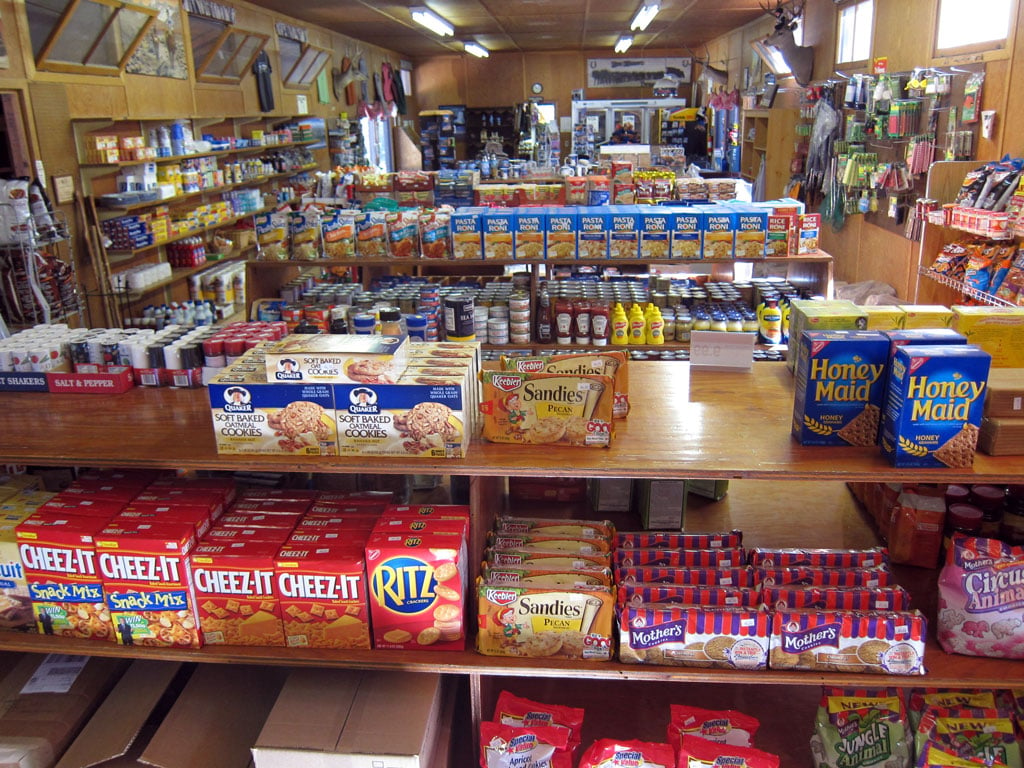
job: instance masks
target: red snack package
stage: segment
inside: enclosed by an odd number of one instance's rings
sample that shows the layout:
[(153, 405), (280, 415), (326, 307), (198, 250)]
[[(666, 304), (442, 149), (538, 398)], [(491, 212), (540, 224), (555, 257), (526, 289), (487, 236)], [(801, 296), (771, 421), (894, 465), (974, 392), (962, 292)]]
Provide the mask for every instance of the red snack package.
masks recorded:
[(615, 768), (621, 765), (640, 765), (646, 768), (675, 768), (675, 753), (670, 744), (636, 741), (620, 741), (613, 739), (600, 739), (591, 744), (584, 753), (578, 768)]
[(505, 725), (516, 727), (546, 726), (567, 731), (570, 752), (579, 746), (584, 715), (584, 709), (561, 705), (541, 703), (517, 696), (507, 691), (502, 691), (499, 695), (494, 712), (493, 721)]
[(541, 726), (519, 728), (492, 722), (482, 722), (480, 726), (480, 768), (572, 768), (572, 760), (567, 741), (568, 732), (564, 729)]
[(758, 719), (740, 712), (729, 710), (718, 711), (683, 705), (671, 704), (670, 709), (670, 723), (668, 727), (668, 739), (671, 744), (681, 744), (684, 736), (696, 736), (712, 741), (733, 746), (750, 747), (760, 724)]
[(722, 758), (728, 759), (727, 765), (739, 768), (779, 768), (780, 761), (778, 756), (749, 747), (732, 746), (718, 743), (696, 736), (684, 735), (681, 741), (678, 768), (703, 768), (727, 764)]

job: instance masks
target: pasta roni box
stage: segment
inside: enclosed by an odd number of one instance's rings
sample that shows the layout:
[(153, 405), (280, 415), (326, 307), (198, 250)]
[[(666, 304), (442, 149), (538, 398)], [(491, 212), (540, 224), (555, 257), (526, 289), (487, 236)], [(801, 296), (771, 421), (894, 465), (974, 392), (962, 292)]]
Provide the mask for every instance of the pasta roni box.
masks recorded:
[(103, 516), (68, 515), (58, 512), (37, 512), (18, 525), (16, 529), (19, 550), (38, 628), (39, 634), (110, 641), (115, 640), (110, 614), (104, 601), (103, 582), (96, 565), (95, 537), (106, 526), (107, 518)]
[(544, 244), (547, 215), (541, 209), (520, 209), (515, 211), (515, 260), (535, 260), (544, 258)]
[(937, 467), (968, 468), (972, 466), (982, 416), (991, 358), (988, 353), (975, 346), (954, 344), (941, 346), (907, 346), (898, 348), (892, 362), (882, 422), (881, 443), (883, 453), (898, 467)]
[(195, 524), (189, 521), (158, 523), (143, 521), (119, 520), (112, 522), (96, 536), (97, 566), (102, 577), (105, 596), (118, 643), (125, 645), (187, 647), (198, 648), (202, 645), (188, 560), (188, 556), (196, 544)]
[(428, 521), (426, 530), (416, 533), (391, 533), (381, 530), (370, 535), (365, 551), (369, 585), (369, 598), (375, 649), (465, 650), (465, 621), (464, 610), (467, 581), (466, 538), (460, 533), (433, 532)]
[(670, 250), (672, 259), (701, 259), (703, 255), (703, 234), (705, 213), (695, 208), (668, 208), (667, 212), (671, 239)]
[(805, 348), (796, 372), (795, 394), (791, 434), (803, 445), (841, 445), (874, 446), (876, 442), (884, 396), (885, 373), (889, 354), (889, 339), (878, 331), (822, 331), (802, 333), (799, 343)]
[(610, 214), (598, 208), (580, 208), (578, 222), (578, 254), (580, 259), (608, 259), (609, 252)]
[(545, 259), (576, 259), (577, 253), (578, 210), (571, 207), (550, 207), (545, 209), (547, 217), (545, 248)]

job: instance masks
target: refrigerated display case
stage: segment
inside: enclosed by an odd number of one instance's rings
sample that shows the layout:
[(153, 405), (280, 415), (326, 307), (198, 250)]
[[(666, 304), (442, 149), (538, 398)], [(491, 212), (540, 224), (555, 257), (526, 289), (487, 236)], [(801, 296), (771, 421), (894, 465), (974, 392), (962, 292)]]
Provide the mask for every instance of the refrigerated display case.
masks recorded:
[(592, 157), (595, 148), (610, 142), (617, 127), (632, 123), (639, 144), (654, 144), (660, 125), (658, 121), (662, 110), (675, 110), (687, 107), (686, 99), (640, 99), (636, 100), (577, 100), (572, 102), (572, 118), (574, 142), (573, 152), (581, 157)]

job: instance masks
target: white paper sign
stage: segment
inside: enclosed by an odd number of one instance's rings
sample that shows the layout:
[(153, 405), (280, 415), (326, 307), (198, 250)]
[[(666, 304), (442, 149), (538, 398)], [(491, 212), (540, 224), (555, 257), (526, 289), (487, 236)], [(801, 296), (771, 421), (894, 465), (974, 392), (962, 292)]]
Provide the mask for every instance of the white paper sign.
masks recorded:
[(24, 686), (21, 693), (25, 694), (48, 693), (65, 693), (69, 691), (80, 673), (88, 661), (88, 657), (50, 654), (41, 662), (32, 676)]
[(690, 356), (691, 367), (707, 369), (749, 371), (753, 363), (753, 345), (757, 334), (746, 332), (691, 331)]

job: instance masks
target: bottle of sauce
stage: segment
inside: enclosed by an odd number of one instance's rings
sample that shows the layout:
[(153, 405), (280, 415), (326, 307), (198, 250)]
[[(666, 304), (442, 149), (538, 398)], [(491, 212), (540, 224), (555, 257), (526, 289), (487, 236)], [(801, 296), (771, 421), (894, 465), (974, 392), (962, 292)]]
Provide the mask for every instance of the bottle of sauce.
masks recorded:
[(537, 313), (537, 337), (538, 343), (545, 344), (550, 344), (553, 340), (552, 308), (550, 296), (549, 292), (545, 289), (540, 292)]
[(633, 304), (630, 311), (629, 318), (629, 344), (643, 345), (646, 341), (646, 323), (643, 312), (638, 304)]
[(664, 321), (660, 311), (659, 307), (652, 303), (649, 306), (646, 318), (646, 343), (650, 345), (660, 345), (664, 344)]
[(555, 340), (558, 345), (571, 345), (573, 336), (573, 307), (572, 300), (568, 297), (558, 297), (554, 303), (554, 322)]
[(759, 320), (759, 333), (764, 344), (782, 344), (782, 314), (779, 308), (777, 299), (769, 298), (762, 304)]
[(584, 298), (578, 298), (573, 300), (572, 304), (573, 308), (573, 339), (575, 344), (584, 345), (590, 345), (592, 334), (591, 327), (591, 305), (588, 299)]
[(616, 302), (611, 314), (611, 341), (612, 345), (624, 345), (628, 344), (629, 338), (629, 319), (623, 306), (620, 302)]
[(605, 346), (608, 344), (611, 331), (610, 314), (609, 302), (598, 300), (591, 302), (591, 327), (592, 343), (596, 346)]

